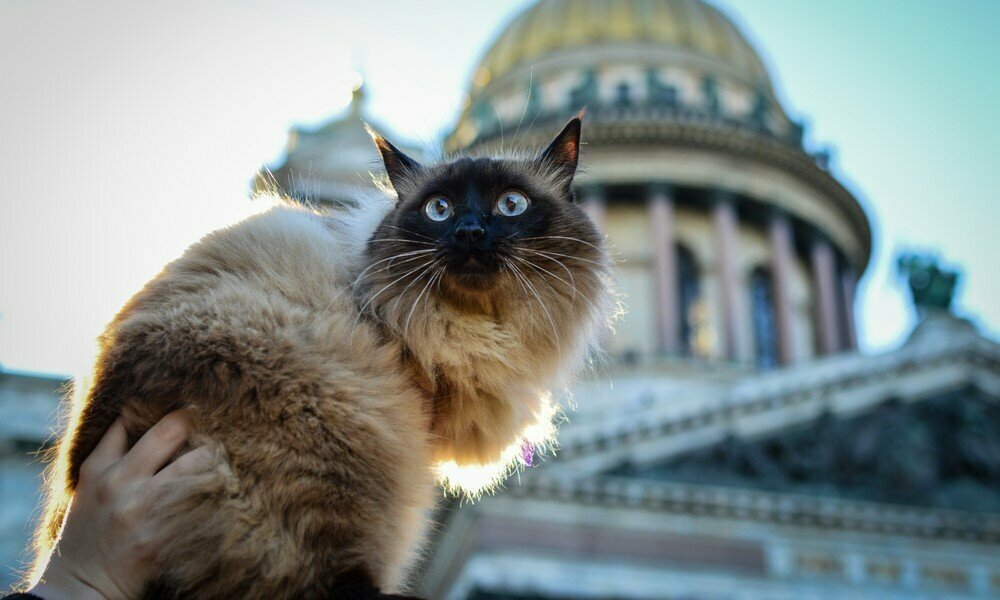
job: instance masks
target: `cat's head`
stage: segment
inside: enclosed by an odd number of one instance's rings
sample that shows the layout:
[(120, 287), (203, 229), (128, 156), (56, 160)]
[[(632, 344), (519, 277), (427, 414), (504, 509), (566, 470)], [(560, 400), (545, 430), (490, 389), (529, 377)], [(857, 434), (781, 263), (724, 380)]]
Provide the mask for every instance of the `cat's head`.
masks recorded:
[[(365, 274), (362, 284), (387, 284), (384, 302), (373, 301), (378, 307), (412, 289), (429, 288), (424, 296), (462, 305), (467, 309), (495, 312), (495, 305), (538, 290), (527, 284), (546, 271), (562, 272), (561, 279), (548, 275), (546, 282), (564, 286), (557, 291), (572, 293), (573, 270), (589, 270), (587, 260), (603, 260), (600, 235), (574, 200), (570, 186), (577, 168), (582, 118), (573, 118), (547, 147), (536, 156), (525, 157), (461, 156), (429, 166), (420, 165), (378, 134), (371, 132), (398, 200), (395, 209), (384, 219), (368, 247), (370, 259), (386, 261)], [(511, 286), (524, 286), (520, 294), (495, 295)]]
[(570, 120), (549, 145), (536, 154), (521, 156), (458, 156), (433, 165), (422, 166), (377, 134), (372, 133), (398, 201), (368, 242), (366, 266), (356, 285), (363, 310), (401, 338), (413, 356), (431, 376), (447, 375), (451, 386), (475, 382), (477, 403), (454, 415), (435, 414), (435, 433), (449, 441), (449, 453), (459, 463), (490, 463), (524, 436), (524, 428), (552, 416), (536, 397), (550, 387), (586, 353), (601, 322), (606, 320), (608, 260), (600, 233), (574, 199), (571, 186), (578, 164), (582, 115)]

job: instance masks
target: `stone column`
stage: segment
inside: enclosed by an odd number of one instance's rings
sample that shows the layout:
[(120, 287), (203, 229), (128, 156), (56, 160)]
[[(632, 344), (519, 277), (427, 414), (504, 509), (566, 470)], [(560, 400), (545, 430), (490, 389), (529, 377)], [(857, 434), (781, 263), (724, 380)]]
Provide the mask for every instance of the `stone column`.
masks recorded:
[(731, 194), (721, 193), (716, 199), (713, 208), (713, 219), (716, 237), (718, 273), (720, 284), (722, 311), (722, 328), (726, 358), (733, 360), (740, 360), (743, 346), (741, 342), (744, 331), (740, 310), (739, 297), (739, 284), (736, 260), (738, 242), (737, 219), (734, 202)]
[(795, 352), (793, 329), (793, 309), (791, 299), (791, 282), (794, 257), (792, 225), (786, 214), (776, 212), (771, 218), (769, 225), (769, 234), (772, 263), (771, 267), (774, 297), (774, 305), (778, 343), (778, 359), (783, 364), (789, 364), (794, 360)]
[(840, 350), (841, 346), (836, 307), (835, 257), (833, 249), (828, 241), (824, 238), (817, 236), (812, 245), (811, 256), (818, 321), (818, 330), (821, 354), (829, 354)]
[(856, 350), (858, 346), (858, 337), (854, 312), (855, 308), (856, 282), (856, 278), (852, 267), (845, 265), (841, 272), (841, 285), (843, 297), (843, 309), (845, 318), (844, 321), (846, 329), (844, 332), (846, 349), (851, 350)]
[(651, 186), (647, 206), (652, 233), (654, 286), (656, 297), (656, 308), (658, 343), (658, 348), (662, 353), (675, 354), (680, 351), (680, 332), (679, 293), (677, 287), (678, 279), (673, 200), (669, 186), (662, 184)]
[(585, 187), (581, 191), (581, 206), (601, 233), (606, 233), (605, 210), (606, 205), (603, 188), (598, 185), (590, 185)]

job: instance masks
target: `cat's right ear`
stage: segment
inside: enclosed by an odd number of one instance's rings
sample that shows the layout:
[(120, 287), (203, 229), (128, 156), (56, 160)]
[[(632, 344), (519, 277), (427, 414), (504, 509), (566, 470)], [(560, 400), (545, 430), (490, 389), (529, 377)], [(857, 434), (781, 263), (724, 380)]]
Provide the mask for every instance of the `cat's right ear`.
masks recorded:
[(405, 179), (421, 169), (420, 164), (395, 147), (365, 122), (365, 128), (373, 140), (381, 156), (391, 184), (398, 194), (402, 183)]

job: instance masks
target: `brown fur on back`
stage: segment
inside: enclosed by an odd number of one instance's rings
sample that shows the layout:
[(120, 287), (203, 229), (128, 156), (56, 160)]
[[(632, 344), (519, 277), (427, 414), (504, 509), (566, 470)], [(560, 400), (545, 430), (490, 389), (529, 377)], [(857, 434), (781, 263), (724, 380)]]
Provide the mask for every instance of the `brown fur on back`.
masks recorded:
[[(329, 260), (344, 250), (319, 218), (303, 210), (279, 208), (206, 238), (169, 266), (126, 305), (103, 334), (95, 376), (78, 423), (62, 443), (66, 455), (65, 494), (75, 487), (81, 464), (114, 419), (121, 413), (132, 443), (170, 410), (192, 406), (196, 433), (225, 449), (225, 463), (218, 478), (204, 480), (205, 490), (189, 489), (174, 510), (153, 517), (178, 521), (175, 538), (165, 551), (168, 579), (185, 585), (180, 590), (193, 597), (321, 597), (345, 570), (363, 566), (380, 587), (397, 587), (422, 530), (423, 511), (431, 504), (432, 484), (427, 447), (429, 414), (423, 400), (400, 369), (399, 346), (383, 342), (370, 326), (354, 326), (354, 300), (345, 293), (353, 266)], [(62, 516), (53, 514), (43, 540), (46, 545)]]

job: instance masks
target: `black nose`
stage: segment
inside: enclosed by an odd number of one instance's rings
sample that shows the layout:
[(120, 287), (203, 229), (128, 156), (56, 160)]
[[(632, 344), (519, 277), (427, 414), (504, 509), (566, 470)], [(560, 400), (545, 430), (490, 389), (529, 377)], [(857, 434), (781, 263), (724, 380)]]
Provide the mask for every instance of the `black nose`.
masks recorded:
[(456, 238), (470, 244), (476, 241), (484, 235), (485, 231), (479, 221), (474, 217), (465, 217), (457, 224), (455, 232)]

